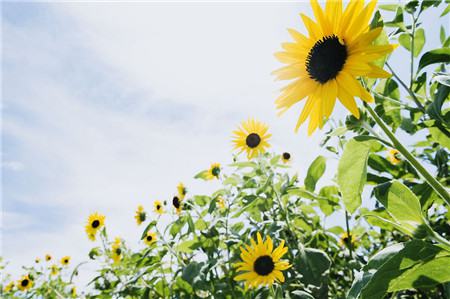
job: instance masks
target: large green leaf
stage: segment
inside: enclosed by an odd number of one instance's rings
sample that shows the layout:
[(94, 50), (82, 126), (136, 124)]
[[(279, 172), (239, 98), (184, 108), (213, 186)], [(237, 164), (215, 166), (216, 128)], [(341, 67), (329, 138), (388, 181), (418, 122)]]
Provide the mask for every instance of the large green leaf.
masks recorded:
[(350, 139), (345, 145), (343, 154), (338, 164), (337, 181), (341, 191), (343, 200), (346, 208), (349, 213), (353, 213), (361, 204), (361, 196), (367, 177), (367, 163), (370, 151), (375, 141), (371, 140), (362, 141), (358, 141), (354, 139)]
[(449, 63), (450, 61), (450, 48), (439, 48), (441, 49), (436, 49), (429, 51), (422, 55), (421, 60), (420, 58), (419, 64), (418, 71), (427, 66), (432, 64), (439, 63)]
[(361, 299), (382, 299), (386, 293), (407, 289), (423, 287), (431, 287), (444, 282), (450, 281), (450, 271), (448, 271), (450, 263), (450, 253), (439, 247), (419, 240), (414, 240), (405, 244), (404, 248), (384, 262), (373, 275), (368, 283), (362, 290), (361, 295)]
[(315, 298), (322, 298), (323, 295), (326, 294), (326, 290), (325, 286), (329, 272), (331, 262), (329, 258), (326, 253), (320, 250), (313, 248), (303, 248), (300, 252), (298, 256), (295, 261), (295, 266), (298, 271), (302, 276), (300, 279), (301, 282), (306, 285), (312, 285), (318, 288), (318, 291), (313, 294)]
[(319, 180), (324, 173), (326, 168), (326, 158), (322, 156), (318, 156), (312, 163), (308, 169), (307, 175), (304, 182), (305, 184), (306, 189), (310, 191), (314, 191), (318, 180)]

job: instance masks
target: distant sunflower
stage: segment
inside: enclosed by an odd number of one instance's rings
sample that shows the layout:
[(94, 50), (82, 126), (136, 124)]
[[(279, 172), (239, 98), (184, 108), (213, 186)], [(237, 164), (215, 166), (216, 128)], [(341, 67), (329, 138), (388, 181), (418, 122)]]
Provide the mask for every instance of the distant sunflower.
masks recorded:
[(401, 161), (401, 156), (400, 152), (396, 149), (390, 149), (388, 153), (388, 160), (394, 165), (395, 165), (399, 164), (402, 160)]
[(72, 287), (70, 293), (71, 291), (71, 297), (76, 298), (74, 297), (78, 297), (77, 296), (76, 286), (74, 286)]
[(234, 137), (233, 141), (234, 145), (234, 149), (240, 150), (239, 154), (244, 151), (247, 153), (247, 158), (251, 159), (265, 152), (266, 148), (270, 147), (268, 140), (272, 135), (267, 133), (268, 131), (268, 126), (263, 123), (253, 119), (251, 119), (242, 122), (238, 130), (233, 131)]
[(88, 221), (85, 227), (86, 232), (90, 240), (95, 241), (97, 232), (104, 226), (105, 220), (105, 216), (101, 214), (97, 213), (94, 213), (89, 216)]
[(217, 204), (218, 205), (220, 209), (225, 209), (225, 202), (223, 198), (223, 197), (220, 196), (216, 198)]
[(121, 241), (120, 238), (117, 237), (112, 245), (111, 249), (112, 253), (112, 258), (114, 262), (114, 263), (118, 263), (121, 261), (122, 257)]
[(343, 232), (345, 233), (341, 234), (339, 242), (340, 246), (345, 247), (349, 247), (351, 243), (352, 247), (355, 247), (356, 243), (356, 239), (354, 237), (351, 233), (349, 235), (347, 232)]
[(172, 204), (175, 209), (177, 214), (180, 214), (182, 209), (182, 201), (178, 196), (174, 196), (172, 200)]
[(153, 243), (157, 241), (156, 240), (157, 238), (155, 233), (148, 231), (144, 239), (145, 244), (149, 245), (149, 246), (153, 244)]
[(187, 189), (181, 181), (177, 186), (178, 195), (181, 200), (183, 200), (185, 197), (187, 193)]
[(65, 257), (61, 258), (60, 262), (63, 266), (67, 266), (70, 262), (70, 258), (71, 260), (70, 256), (63, 256)]
[(139, 205), (137, 208), (136, 212), (134, 217), (136, 220), (137, 225), (141, 225), (146, 219), (146, 213), (142, 205)]
[(308, 98), (299, 117), (295, 130), (309, 117), (308, 135), (312, 134), (317, 128), (323, 127), (323, 119), (330, 116), (334, 108), (336, 97), (357, 119), (360, 115), (354, 97), (358, 97), (366, 102), (373, 102), (373, 98), (367, 90), (356, 80), (361, 77), (378, 78), (389, 78), (390, 74), (374, 64), (376, 60), (383, 57), (394, 50), (395, 46), (390, 44), (382, 45), (374, 45), (373, 41), (383, 32), (381, 27), (370, 29), (369, 22), (376, 5), (376, 1), (370, 1), (368, 5), (364, 7), (364, 1), (350, 1), (344, 11), (342, 0), (328, 0), (324, 11), (316, 0), (310, 0), (317, 23), (301, 13), (301, 16), (310, 37), (308, 37), (292, 29), (288, 29), (295, 42), (285, 43), (282, 46), (285, 51), (274, 54), (279, 61), (288, 65), (273, 72), (279, 80), (295, 80), (282, 89), (282, 93), (275, 102), (281, 114), (305, 98)]
[(4, 290), (3, 288), (4, 293), (7, 293), (12, 291), (15, 285), (14, 281), (9, 282), (6, 286), (5, 284)]
[(45, 259), (47, 262), (51, 260), (52, 258), (53, 257), (49, 254), (46, 254)]
[(291, 154), (287, 152), (284, 152), (282, 155), (282, 161), (285, 163), (289, 163), (291, 160)]
[(206, 175), (206, 179), (208, 180), (212, 180), (219, 177), (221, 171), (221, 167), (220, 163), (213, 163), (207, 171)]
[(246, 287), (254, 287), (266, 285), (271, 285), (275, 282), (284, 282), (285, 278), (281, 271), (286, 270), (292, 266), (286, 261), (279, 260), (288, 251), (288, 247), (284, 247), (284, 240), (282, 240), (279, 246), (273, 251), (273, 242), (269, 236), (264, 243), (259, 232), (257, 234), (257, 243), (251, 238), (251, 246), (245, 245), (246, 248), (241, 247), (241, 258), (243, 262), (236, 263), (237, 271), (243, 271), (246, 272), (238, 275), (234, 278), (237, 281), (245, 280)]
[(50, 273), (53, 277), (54, 276), (58, 275), (59, 271), (59, 267), (55, 264), (51, 266), (50, 271), (51, 269)]
[(37, 257), (35, 260), (35, 263), (38, 263), (36, 264), (40, 263), (41, 259)]
[(32, 287), (33, 283), (34, 282), (30, 279), (29, 275), (26, 275), (17, 281), (17, 285), (18, 289), (22, 291), (26, 291), (30, 289)]
[(164, 212), (163, 203), (162, 205), (161, 201), (157, 200), (154, 203), (154, 211), (160, 215), (162, 215)]

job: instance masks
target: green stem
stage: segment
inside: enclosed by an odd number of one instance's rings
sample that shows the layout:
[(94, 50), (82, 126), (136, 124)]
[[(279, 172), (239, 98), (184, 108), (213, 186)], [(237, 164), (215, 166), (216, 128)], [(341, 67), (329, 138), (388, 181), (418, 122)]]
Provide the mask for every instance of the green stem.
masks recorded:
[(400, 151), (400, 152), (427, 182), (439, 195), (450, 207), (450, 196), (445, 187), (434, 178), (420, 163), (401, 143), (395, 136), (390, 129), (384, 122), (369, 105), (365, 104), (366, 108), (375, 121), (389, 138), (396, 149)]
[(412, 25), (411, 46), (411, 52), (410, 50), (411, 56), (410, 54), (411, 59), (410, 66), (410, 85), (409, 89), (412, 90), (412, 86), (414, 81), (413, 77), (414, 75), (414, 54), (415, 40), (414, 35), (415, 37), (416, 22), (416, 18), (415, 20), (413, 13), (412, 15), (412, 20), (413, 18)]

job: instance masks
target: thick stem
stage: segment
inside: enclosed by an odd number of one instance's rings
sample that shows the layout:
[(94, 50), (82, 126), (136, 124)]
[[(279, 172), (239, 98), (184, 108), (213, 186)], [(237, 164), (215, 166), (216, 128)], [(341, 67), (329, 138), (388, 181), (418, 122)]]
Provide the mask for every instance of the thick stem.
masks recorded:
[(445, 202), (450, 206), (450, 196), (445, 187), (432, 176), (420, 163), (400, 142), (395, 136), (390, 129), (384, 122), (369, 105), (365, 104), (365, 106), (375, 121), (389, 138), (394, 146), (408, 161), (418, 172)]

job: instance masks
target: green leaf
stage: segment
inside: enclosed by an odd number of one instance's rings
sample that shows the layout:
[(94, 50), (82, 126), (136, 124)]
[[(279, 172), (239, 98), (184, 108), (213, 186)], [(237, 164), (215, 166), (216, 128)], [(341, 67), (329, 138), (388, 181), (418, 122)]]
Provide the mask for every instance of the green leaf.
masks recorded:
[(442, 48), (438, 49), (435, 49), (427, 52), (423, 54), (419, 62), (418, 72), (419, 71), (429, 65), (437, 63), (449, 63), (450, 61), (450, 48)]
[(440, 17), (442, 17), (449, 13), (450, 11), (450, 3), (441, 14)]
[(425, 32), (423, 28), (420, 28), (416, 30), (414, 37), (414, 51), (413, 53), (414, 57), (418, 57), (418, 56), (422, 50), (426, 40), (425, 37)]
[(437, 142), (442, 146), (448, 149), (450, 149), (450, 138), (445, 135), (442, 131), (435, 127), (430, 127), (428, 129), (432, 136), (433, 140), (433, 141)]
[(353, 213), (361, 204), (361, 196), (367, 177), (367, 163), (370, 151), (375, 141), (358, 141), (354, 139), (350, 139), (345, 145), (343, 154), (338, 165), (337, 180), (346, 209), (349, 213)]
[(361, 299), (380, 299), (387, 293), (407, 289), (425, 287), (431, 287), (444, 282), (450, 281), (450, 253), (439, 247), (420, 240), (414, 240), (404, 244), (406, 245), (396, 254), (387, 259), (378, 269), (371, 278), (369, 282), (363, 289), (361, 295)]
[[(312, 285), (318, 287), (322, 287), (325, 282), (326, 282), (331, 262), (329, 258), (326, 253), (320, 250), (312, 248), (304, 248), (296, 259), (295, 264), (298, 271), (302, 276), (299, 280), (306, 285)], [(313, 296), (317, 298), (319, 296)]]
[(411, 38), (410, 34), (406, 33), (402, 33), (398, 38), (399, 43), (406, 49), (409, 51), (411, 51)]
[(207, 174), (207, 172), (209, 171), (206, 170), (202, 171), (198, 173), (193, 177), (196, 179), (201, 179), (206, 180)]
[(423, 216), (420, 201), (410, 189), (398, 181), (394, 181), (391, 183), (385, 183), (375, 188), (374, 192), (377, 199), (386, 209), (389, 214), (398, 225), (399, 225), (411, 235), (414, 235), (418, 233), (422, 233), (422, 228), (426, 223)]
[(441, 24), (440, 31), (440, 39), (442, 46), (445, 42), (446, 38), (446, 33), (444, 28)]
[(380, 9), (388, 11), (396, 11), (398, 7), (398, 5), (396, 4), (390, 4), (386, 5), (380, 5), (378, 6), (379, 8)]
[(324, 173), (326, 168), (326, 158), (322, 156), (318, 156), (312, 163), (308, 169), (307, 175), (304, 181), (306, 189), (309, 191), (314, 191), (316, 186), (317, 182)]

